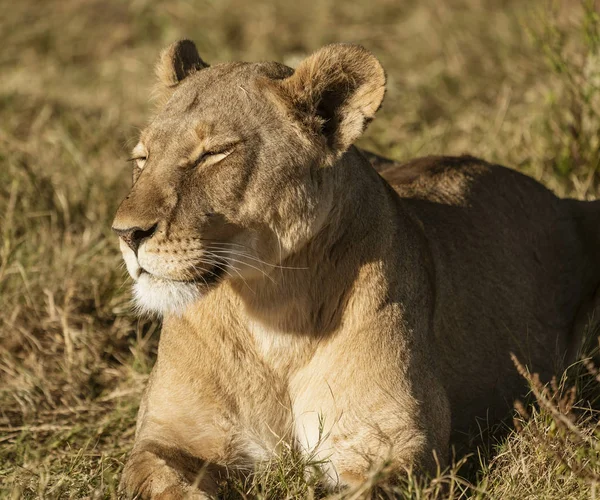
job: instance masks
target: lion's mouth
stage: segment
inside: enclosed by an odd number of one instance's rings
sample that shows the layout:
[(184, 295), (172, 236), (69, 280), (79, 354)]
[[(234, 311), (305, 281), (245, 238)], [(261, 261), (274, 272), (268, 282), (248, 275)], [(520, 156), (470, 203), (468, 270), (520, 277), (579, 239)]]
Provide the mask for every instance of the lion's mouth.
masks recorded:
[(219, 283), (226, 272), (225, 268), (226, 264), (222, 262), (217, 262), (208, 270), (190, 278), (179, 279), (157, 276), (143, 268), (140, 268), (138, 275), (138, 279), (144, 276), (148, 279), (149, 278), (154, 281), (168, 282), (195, 285), (199, 285), (205, 288), (211, 287)]

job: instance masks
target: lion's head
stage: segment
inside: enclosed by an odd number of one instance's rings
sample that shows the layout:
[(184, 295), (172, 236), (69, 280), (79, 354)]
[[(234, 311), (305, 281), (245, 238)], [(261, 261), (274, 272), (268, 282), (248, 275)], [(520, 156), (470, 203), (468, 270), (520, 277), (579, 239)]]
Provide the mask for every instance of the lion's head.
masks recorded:
[(185, 40), (174, 43), (162, 53), (157, 68), (163, 101), (159, 112), (141, 134), (139, 142), (133, 151), (133, 187), (118, 209), (113, 225), (120, 238), (121, 249), (129, 272), (133, 279), (137, 304), (144, 310), (162, 313), (179, 311), (223, 280), (252, 280), (270, 271), (270, 267), (301, 248), (324, 227), (335, 204), (334, 187), (339, 160), (361, 134), (381, 104), (384, 95), (385, 77), (381, 65), (371, 53), (358, 45), (338, 44), (326, 46), (303, 61), (296, 70), (277, 63), (231, 63), (209, 66), (203, 62), (192, 42)]

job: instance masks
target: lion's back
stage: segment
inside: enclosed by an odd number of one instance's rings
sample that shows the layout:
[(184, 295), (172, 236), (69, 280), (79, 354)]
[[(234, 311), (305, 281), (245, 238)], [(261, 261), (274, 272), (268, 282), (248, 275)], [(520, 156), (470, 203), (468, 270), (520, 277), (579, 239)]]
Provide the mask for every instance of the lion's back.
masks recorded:
[(504, 411), (505, 403), (518, 395), (523, 383), (513, 366), (510, 356), (511, 351), (523, 362), (546, 378), (562, 369), (574, 320), (587, 285), (581, 260), (583, 249), (568, 205), (536, 181), (513, 170), (470, 157), (428, 157), (386, 169), (379, 173), (391, 184), (421, 228), (430, 248), (435, 278), (436, 301), (433, 322), (439, 364), (452, 404), (456, 427), (461, 428), (460, 421), (496, 405), (499, 412)]

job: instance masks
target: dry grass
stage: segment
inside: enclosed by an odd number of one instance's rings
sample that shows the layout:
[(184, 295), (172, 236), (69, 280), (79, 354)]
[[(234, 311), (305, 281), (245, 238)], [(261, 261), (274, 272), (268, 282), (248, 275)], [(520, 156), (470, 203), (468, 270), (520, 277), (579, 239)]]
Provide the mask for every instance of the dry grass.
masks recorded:
[[(130, 296), (109, 221), (127, 189), (130, 175), (124, 160), (148, 114), (153, 62), (160, 48), (179, 37), (193, 38), (206, 61), (275, 59), (294, 65), (301, 57), (329, 41), (360, 41), (378, 55), (388, 71), (389, 88), (384, 107), (361, 144), (401, 160), (430, 153), (470, 153), (524, 170), (562, 195), (595, 199), (600, 192), (597, 171), (600, 160), (600, 43), (597, 14), (593, 2), (562, 1), (552, 4), (541, 0), (376, 0), (353, 2), (314, 0), (307, 2), (151, 0), (55, 0), (4, 2), (0, 19), (0, 410), (0, 496), (34, 498), (115, 498), (117, 477), (132, 441), (136, 406), (156, 350), (159, 326), (133, 318), (129, 305)], [(522, 406), (517, 428), (498, 442), (488, 437), (471, 455), (429, 482), (410, 476), (394, 490), (399, 495), (417, 498), (595, 498), (600, 469), (594, 406), (600, 390), (592, 364), (588, 370), (580, 366), (548, 392), (531, 379), (539, 403)], [(231, 481), (222, 491), (230, 499), (252, 494), (262, 498), (314, 498), (323, 494), (302, 473), (315, 464), (289, 450), (281, 460), (267, 467), (244, 485)], [(571, 386), (579, 387), (575, 400), (564, 399)], [(379, 491), (382, 499), (393, 493)]]

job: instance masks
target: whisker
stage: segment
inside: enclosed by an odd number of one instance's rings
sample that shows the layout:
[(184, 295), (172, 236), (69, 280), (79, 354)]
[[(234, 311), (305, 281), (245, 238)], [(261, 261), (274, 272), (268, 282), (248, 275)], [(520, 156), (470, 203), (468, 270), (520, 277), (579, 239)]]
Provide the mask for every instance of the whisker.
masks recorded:
[[(208, 284), (206, 280), (202, 274), (199, 274), (198, 276), (204, 283), (207, 288), (208, 286)], [(192, 264), (192, 266), (197, 272), (197, 267)]]
[[(282, 249), (281, 240), (277, 231), (275, 230), (274, 232), (277, 239), (279, 251), (279, 262), (282, 262)], [(282, 272), (280, 272), (282, 280), (284, 279), (284, 273)]]
[[(202, 273), (199, 273), (198, 276), (199, 277), (202, 279), (206, 287), (208, 288), (208, 284)], [(217, 264), (216, 263), (212, 263), (208, 261), (205, 261), (200, 263), (205, 263), (211, 265), (217, 266)], [(191, 264), (192, 268), (198, 272), (198, 270), (196, 266), (192, 263)], [(213, 274), (211, 271), (207, 271), (210, 272)]]
[(248, 246), (228, 243), (226, 242), (203, 242), (203, 246), (224, 249), (237, 249), (242, 249), (253, 253), (255, 250)]
[[(248, 253), (229, 248), (225, 245), (235, 245), (252, 251), (254, 250), (249, 247), (232, 243), (222, 242), (212, 243), (206, 246), (188, 247), (187, 250), (194, 250), (211, 251), (215, 254), (223, 254), (225, 253), (247, 258), (270, 267), (282, 269), (292, 269), (303, 270), (310, 269), (307, 267), (283, 266), (276, 264), (270, 263)], [(211, 241), (209, 240), (203, 240), (200, 238), (191, 238), (198, 241)]]
[[(222, 265), (218, 262), (213, 260), (209, 260), (201, 258), (197, 259), (186, 259), (181, 259), (189, 265), (201, 276), (202, 273), (194, 263), (194, 261), (198, 263), (205, 264), (214, 267), (216, 267), (226, 273), (232, 278), (234, 277), (228, 272), (227, 268)], [(214, 274), (209, 269), (203, 272), (208, 272)]]
[[(275, 283), (275, 280), (265, 272), (265, 270), (247, 263), (242, 260), (235, 259), (226, 255), (223, 255), (222, 258), (228, 263), (232, 262), (236, 262), (239, 264), (243, 264), (254, 269), (255, 269), (261, 273), (267, 278), (268, 278)], [(219, 257), (216, 254), (215, 257)]]
[(235, 266), (230, 265), (230, 268), (233, 269), (244, 283), (247, 288), (255, 295), (256, 295), (256, 293), (249, 285), (243, 276)]
[(255, 250), (254, 249), (246, 245), (238, 243), (221, 241), (202, 238), (193, 238), (193, 239), (198, 241), (210, 243), (214, 243), (222, 245), (236, 246), (251, 250)]
[[(228, 256), (224, 255), (222, 258), (227, 261), (230, 262), (236, 262), (242, 264), (243, 264), (256, 270), (260, 272), (266, 277), (274, 283), (275, 283), (275, 280), (264, 271), (264, 270), (240, 260), (234, 259)], [(214, 254), (212, 255), (215, 257), (219, 257), (218, 255)], [(208, 254), (211, 254), (213, 252), (207, 251)]]
[(228, 272), (227, 268), (217, 262), (203, 259), (199, 259), (199, 262), (206, 264), (211, 265), (220, 269), (233, 279), (233, 276)]
[(282, 266), (277, 264), (273, 264), (265, 261), (252, 255), (247, 254), (239, 252), (232, 250), (217, 248), (210, 246), (206, 248), (211, 250), (210, 251), (215, 254), (224, 254), (229, 253), (240, 257), (244, 257), (249, 259), (271, 267), (280, 269), (301, 270), (306, 270), (310, 268), (308, 267)]
[[(211, 265), (220, 269), (228, 275), (232, 280), (235, 277), (228, 271), (227, 267), (223, 267), (222, 265), (217, 262), (212, 260), (208, 260), (200, 258), (198, 261), (199, 263)], [(247, 288), (254, 294), (256, 293), (249, 285), (242, 275), (240, 273), (234, 266), (230, 265), (229, 268), (236, 272), (237, 274), (244, 283)], [(197, 267), (193, 263), (189, 264), (197, 271), (198, 271)], [(206, 285), (206, 280), (201, 276), (200, 277), (204, 280)]]

